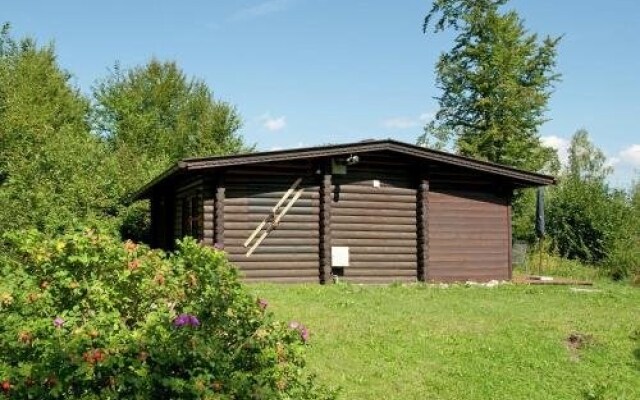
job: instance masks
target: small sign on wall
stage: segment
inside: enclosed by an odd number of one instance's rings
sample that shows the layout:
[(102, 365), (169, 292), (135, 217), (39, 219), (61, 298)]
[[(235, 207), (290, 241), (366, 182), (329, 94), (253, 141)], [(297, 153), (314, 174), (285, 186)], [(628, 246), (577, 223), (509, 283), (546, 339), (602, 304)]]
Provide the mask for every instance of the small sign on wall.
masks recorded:
[(349, 247), (343, 246), (332, 246), (331, 256), (332, 262), (332, 267), (349, 267)]

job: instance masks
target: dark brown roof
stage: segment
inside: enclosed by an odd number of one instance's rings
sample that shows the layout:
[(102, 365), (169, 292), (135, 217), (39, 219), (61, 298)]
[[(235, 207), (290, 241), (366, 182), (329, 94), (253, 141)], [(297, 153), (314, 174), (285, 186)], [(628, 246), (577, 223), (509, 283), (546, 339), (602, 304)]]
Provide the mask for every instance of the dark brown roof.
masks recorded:
[(519, 187), (543, 186), (555, 183), (555, 178), (551, 176), (522, 170), (498, 164), (417, 146), (393, 140), (375, 140), (344, 144), (312, 147), (224, 156), (183, 159), (143, 187), (135, 194), (134, 199), (140, 199), (148, 197), (152, 189), (176, 175), (191, 171), (279, 161), (337, 156), (341, 155), (377, 151), (389, 151), (421, 159), (440, 162), (480, 171), (510, 179)]

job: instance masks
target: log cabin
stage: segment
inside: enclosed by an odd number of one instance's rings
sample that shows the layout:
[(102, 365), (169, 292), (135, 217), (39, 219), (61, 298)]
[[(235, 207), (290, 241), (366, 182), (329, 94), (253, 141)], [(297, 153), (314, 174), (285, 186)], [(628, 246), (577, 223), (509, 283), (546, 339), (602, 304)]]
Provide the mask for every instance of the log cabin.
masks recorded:
[(431, 282), (509, 280), (512, 273), (511, 204), (514, 190), (554, 184), (553, 177), (390, 140), (374, 140), (355, 143), (182, 160), (142, 188), (135, 196), (136, 200), (149, 199), (151, 213), (152, 247), (170, 250), (178, 238), (191, 235), (204, 245), (224, 249), (230, 259), (240, 270), (245, 281), (298, 282), (330, 283), (336, 280), (358, 283), (377, 283), (423, 281)]

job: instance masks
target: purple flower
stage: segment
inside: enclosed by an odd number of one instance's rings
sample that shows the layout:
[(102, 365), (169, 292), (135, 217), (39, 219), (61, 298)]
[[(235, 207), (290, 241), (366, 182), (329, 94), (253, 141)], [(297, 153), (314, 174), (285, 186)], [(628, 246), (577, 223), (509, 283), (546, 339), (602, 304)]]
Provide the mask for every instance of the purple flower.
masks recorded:
[(180, 314), (179, 316), (174, 319), (173, 325), (177, 327), (181, 327), (188, 324), (189, 322), (189, 316), (186, 314)]
[(261, 310), (265, 310), (268, 306), (268, 302), (264, 299), (260, 298), (259, 300), (258, 298), (258, 304)]
[(194, 327), (196, 327), (200, 325), (200, 322), (197, 317), (193, 315), (189, 315), (189, 324)]
[(173, 322), (174, 327), (178, 327), (189, 326), (196, 327), (200, 325), (200, 321), (199, 320), (195, 315), (185, 314), (181, 314), (175, 318)]
[(214, 245), (214, 249), (220, 251), (224, 249), (224, 245), (221, 243), (215, 243)]
[(58, 316), (53, 321), (53, 325), (54, 323), (55, 328), (60, 328), (64, 325), (65, 321), (64, 319)]

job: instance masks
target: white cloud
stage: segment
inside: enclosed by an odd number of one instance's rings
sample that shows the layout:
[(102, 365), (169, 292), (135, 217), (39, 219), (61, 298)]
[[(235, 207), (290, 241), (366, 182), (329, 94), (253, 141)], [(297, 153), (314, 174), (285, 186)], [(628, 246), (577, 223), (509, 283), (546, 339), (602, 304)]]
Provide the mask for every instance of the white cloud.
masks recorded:
[(566, 165), (568, 161), (568, 149), (570, 144), (569, 140), (558, 136), (552, 135), (542, 136), (540, 139), (541, 143), (545, 146), (553, 148), (557, 151), (560, 162), (564, 165)]
[(605, 166), (613, 168), (614, 167), (618, 164), (620, 163), (621, 159), (618, 157), (607, 157), (606, 161), (605, 162)]
[(640, 167), (640, 144), (632, 144), (627, 148), (619, 152), (619, 159), (623, 162), (631, 165), (635, 167)]
[(429, 122), (433, 119), (435, 118), (435, 113), (431, 112), (424, 112), (419, 116), (419, 120), (423, 122)]
[(286, 10), (293, 2), (293, 0), (266, 0), (255, 5), (243, 8), (237, 11), (230, 19), (233, 21), (244, 21), (254, 19), (271, 14)]
[(392, 118), (386, 119), (382, 121), (382, 125), (386, 128), (391, 129), (406, 129), (415, 127), (418, 125), (418, 121), (414, 119), (406, 117), (396, 117)]
[(400, 130), (418, 127), (419, 126), (424, 126), (428, 122), (432, 120), (436, 115), (432, 112), (422, 112), (418, 117), (402, 116), (394, 117), (385, 119), (381, 123), (384, 128)]
[(285, 116), (276, 117), (272, 117), (269, 113), (264, 113), (261, 117), (262, 124), (264, 128), (272, 132), (280, 131), (285, 128), (287, 124)]
[(268, 151), (277, 151), (293, 149), (306, 147), (305, 143), (301, 141), (300, 141), (295, 144), (290, 143), (287, 145), (281, 146), (279, 145), (270, 147)]
[[(630, 144), (625, 148), (612, 154), (606, 154), (605, 166), (613, 168), (613, 173), (609, 178), (609, 182), (617, 187), (627, 187), (633, 178), (634, 170), (640, 169), (640, 144)], [(557, 150), (559, 158), (562, 164), (566, 166), (568, 162), (568, 150), (570, 143), (569, 139), (554, 135), (547, 135), (540, 138), (542, 144), (546, 146), (551, 147)]]

